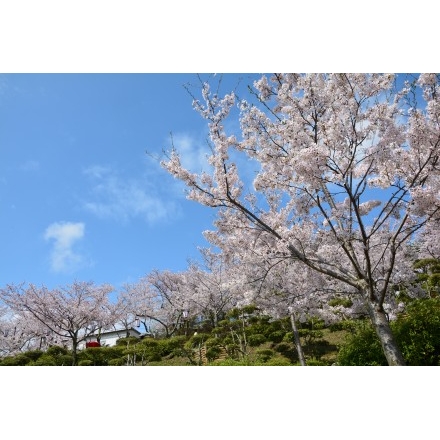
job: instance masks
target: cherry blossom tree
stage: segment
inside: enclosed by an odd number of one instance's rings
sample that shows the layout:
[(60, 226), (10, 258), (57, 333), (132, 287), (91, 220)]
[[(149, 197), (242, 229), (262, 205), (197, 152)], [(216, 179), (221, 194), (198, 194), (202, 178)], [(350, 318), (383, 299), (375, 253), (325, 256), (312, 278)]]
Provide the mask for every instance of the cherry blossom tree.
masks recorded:
[(210, 321), (211, 327), (216, 327), (220, 319), (222, 319), (226, 312), (236, 304), (238, 295), (241, 288), (241, 277), (237, 278), (236, 266), (227, 264), (222, 253), (215, 253), (207, 248), (199, 249), (203, 260), (202, 264), (193, 262), (189, 266), (186, 275), (188, 286), (188, 297), (191, 309), (197, 311), (205, 320)]
[(162, 328), (163, 326), (164, 314), (162, 310), (160, 298), (152, 285), (148, 282), (147, 277), (143, 277), (139, 281), (132, 283), (126, 283), (118, 295), (117, 301), (118, 309), (122, 311), (121, 318), (118, 323), (123, 325), (127, 330), (134, 325), (140, 327), (142, 325), (145, 332), (150, 332), (154, 334), (157, 327)]
[(40, 325), (40, 330), (36, 330), (33, 334), (45, 336), (48, 344), (63, 344), (70, 342), (73, 354), (73, 364), (77, 364), (77, 348), (79, 343), (85, 340), (87, 336), (93, 333), (99, 328), (106, 328), (113, 323), (114, 317), (112, 313), (108, 296), (113, 291), (113, 287), (109, 285), (96, 286), (91, 282), (76, 282), (66, 287), (57, 288), (50, 290), (44, 286), (40, 287), (31, 284), (27, 287), (23, 285), (9, 285), (4, 288), (0, 289), (0, 296), (4, 303), (8, 306), (15, 316), (25, 317), (29, 316)]
[(34, 319), (30, 314), (16, 314), (6, 306), (0, 308), (0, 356), (16, 355), (18, 353), (32, 349), (41, 349), (43, 344), (45, 344), (45, 339), (43, 339), (44, 331), (40, 323)]
[(166, 269), (162, 271), (155, 269), (135, 283), (125, 285), (123, 290), (120, 294), (121, 301), (127, 304), (130, 312), (144, 323), (145, 329), (147, 326), (147, 322), (163, 332), (166, 337), (173, 336), (185, 323), (195, 312), (195, 310), (190, 310), (190, 302), (188, 294), (188, 285), (185, 272), (175, 273)]
[[(436, 224), (439, 217), (439, 171), (440, 123), (439, 77), (434, 74), (421, 74), (415, 80), (402, 81), (392, 74), (274, 74), (255, 81), (248, 98), (239, 100), (233, 92), (222, 97), (211, 92), (209, 84), (203, 84), (201, 100), (193, 100), (194, 107), (208, 123), (211, 148), (209, 162), (211, 169), (196, 173), (184, 168), (178, 152), (173, 148), (162, 163), (164, 168), (187, 185), (188, 198), (218, 210), (215, 233), (211, 234), (214, 245), (222, 237), (245, 236), (248, 243), (265, 242), (272, 252), (305, 266), (314, 272), (345, 285), (365, 306), (378, 336), (389, 365), (405, 365), (404, 360), (391, 331), (384, 306), (393, 289), (397, 260), (408, 258), (408, 244), (414, 241), (428, 223)], [(236, 103), (240, 112), (239, 118), (241, 134), (226, 131)], [(247, 169), (255, 164), (255, 175), (250, 185)]]

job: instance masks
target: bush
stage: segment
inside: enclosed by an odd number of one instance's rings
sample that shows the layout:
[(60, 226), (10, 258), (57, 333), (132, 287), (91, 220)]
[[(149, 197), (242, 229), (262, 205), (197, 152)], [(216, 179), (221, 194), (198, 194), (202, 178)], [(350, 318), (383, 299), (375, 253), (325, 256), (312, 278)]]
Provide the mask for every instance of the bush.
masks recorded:
[[(91, 347), (78, 353), (78, 361), (85, 360), (87, 359), (92, 361), (93, 365), (98, 366), (106, 366), (111, 359), (119, 358), (123, 355), (124, 351), (124, 347), (122, 346), (106, 347)], [(137, 347), (139, 345), (132, 345), (134, 346), (129, 346), (129, 348)]]
[(273, 343), (278, 343), (282, 342), (286, 332), (282, 330), (278, 330), (269, 334), (268, 339), (270, 341), (275, 342)]
[(57, 366), (57, 359), (53, 356), (49, 355), (46, 353), (45, 353), (37, 359), (34, 363), (35, 366)]
[(33, 360), (32, 359), (28, 357), (23, 353), (21, 353), (14, 356), (8, 356), (2, 359), (1, 366), (24, 366), (31, 362)]
[(78, 366), (93, 366), (93, 361), (88, 359), (84, 359), (78, 362)]
[(35, 361), (41, 356), (45, 353), (44, 352), (40, 350), (34, 350), (26, 352), (26, 356), (32, 360)]
[(339, 350), (337, 363), (340, 365), (345, 366), (371, 366), (388, 365), (379, 340), (371, 324), (367, 322), (361, 322), (354, 333), (347, 335), (346, 340)]
[(352, 300), (351, 300), (348, 298), (334, 298), (328, 302), (328, 305), (334, 307), (341, 306), (345, 308), (348, 308), (352, 306), (353, 304)]
[(213, 347), (217, 346), (221, 343), (221, 339), (213, 337), (209, 337), (205, 342), (206, 347)]
[(69, 353), (69, 350), (63, 347), (59, 346), (51, 346), (46, 350), (46, 354), (57, 357), (55, 356), (65, 355)]
[(353, 332), (357, 329), (357, 325), (359, 321), (351, 320), (341, 320), (341, 321), (330, 324), (329, 329), (332, 332), (344, 330), (346, 331)]
[(288, 352), (292, 350), (292, 345), (286, 342), (281, 342), (274, 347), (275, 351), (279, 352), (280, 353), (284, 353)]
[(287, 332), (286, 332), (284, 336), (282, 341), (284, 342), (291, 343), (294, 339), (293, 332), (291, 331)]
[(277, 356), (270, 358), (265, 364), (265, 365), (270, 366), (290, 366), (292, 365), (290, 361), (284, 357), (282, 356)]
[(328, 364), (324, 361), (318, 359), (312, 358), (306, 360), (306, 365), (309, 366), (328, 366)]
[[(164, 339), (158, 340), (158, 346), (159, 352), (161, 356), (175, 355), (179, 355), (187, 340), (187, 337), (183, 336), (175, 336), (168, 339)], [(155, 340), (151, 340), (152, 342)]]
[(124, 366), (126, 362), (126, 359), (124, 358), (115, 358), (117, 359), (112, 359), (108, 361), (108, 366)]
[(238, 360), (229, 358), (227, 359), (214, 361), (211, 365), (216, 366), (252, 366), (256, 364), (250, 359), (248, 357)]
[(256, 350), (255, 354), (258, 362), (259, 361), (266, 363), (270, 358), (271, 358), (275, 356), (275, 352), (273, 350), (269, 349), (259, 349), (261, 350)]
[(222, 351), (222, 349), (218, 346), (212, 346), (206, 350), (206, 356), (209, 362), (211, 362), (217, 358), (220, 354)]
[[(439, 365), (440, 359), (440, 298), (435, 298), (412, 300), (407, 306), (405, 312), (400, 314), (390, 325), (396, 340), (408, 365), (421, 365), (432, 366)], [(348, 336), (345, 343), (341, 346), (338, 356), (338, 365), (388, 365), (378, 338), (370, 323), (366, 321), (356, 322), (355, 332)]]
[(392, 323), (392, 329), (401, 348), (404, 357), (408, 365), (421, 365), (432, 366), (439, 365), (440, 357), (440, 299), (436, 298), (416, 300), (409, 304), (405, 312), (399, 315), (396, 321)]
[(70, 354), (64, 354), (66, 355), (62, 355), (56, 358), (57, 365), (62, 366), (72, 366), (73, 364), (73, 356)]
[(262, 334), (255, 334), (248, 336), (247, 340), (249, 345), (253, 347), (255, 347), (264, 343), (265, 341), (266, 343), (266, 337)]

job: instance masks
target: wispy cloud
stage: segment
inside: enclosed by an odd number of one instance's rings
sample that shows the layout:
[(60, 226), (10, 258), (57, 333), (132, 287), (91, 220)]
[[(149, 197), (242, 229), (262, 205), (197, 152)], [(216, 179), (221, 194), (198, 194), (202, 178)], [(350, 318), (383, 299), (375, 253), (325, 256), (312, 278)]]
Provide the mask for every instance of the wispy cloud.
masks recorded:
[[(208, 161), (208, 157), (212, 154), (207, 141), (188, 134), (181, 133), (179, 134), (173, 134), (173, 144), (176, 150), (180, 155), (180, 159), (183, 166), (188, 170), (195, 173), (199, 173), (202, 171), (212, 174), (212, 168)], [(236, 164), (245, 187), (252, 188), (252, 183), (256, 174), (260, 169), (260, 165), (256, 161), (251, 159), (242, 152), (235, 150), (230, 150), (230, 161)], [(234, 126), (231, 126), (229, 133), (234, 133)], [(237, 131), (237, 137), (240, 137)]]
[(40, 163), (37, 161), (33, 160), (29, 160), (25, 162), (23, 162), (20, 166), (20, 170), (26, 172), (34, 171), (38, 171), (40, 168)]
[(146, 180), (132, 178), (128, 179), (123, 178), (109, 167), (97, 165), (88, 168), (84, 170), (84, 174), (92, 180), (93, 184), (91, 195), (92, 200), (84, 202), (85, 209), (102, 218), (111, 218), (124, 222), (136, 217), (144, 219), (148, 223), (152, 224), (159, 221), (166, 220), (176, 215), (178, 210), (175, 202), (166, 197), (161, 193), (160, 182), (151, 183)]
[(83, 257), (73, 249), (75, 243), (83, 238), (85, 229), (84, 223), (60, 222), (56, 222), (51, 224), (46, 228), (44, 236), (45, 240), (54, 240), (51, 256), (51, 269), (56, 272), (64, 272), (71, 273), (78, 269), (83, 264)]
[(173, 132), (173, 144), (176, 150), (180, 153), (182, 164), (186, 169), (197, 173), (203, 170), (206, 171), (209, 169), (207, 158), (211, 153), (206, 140), (200, 139), (185, 133), (180, 133), (174, 134)]

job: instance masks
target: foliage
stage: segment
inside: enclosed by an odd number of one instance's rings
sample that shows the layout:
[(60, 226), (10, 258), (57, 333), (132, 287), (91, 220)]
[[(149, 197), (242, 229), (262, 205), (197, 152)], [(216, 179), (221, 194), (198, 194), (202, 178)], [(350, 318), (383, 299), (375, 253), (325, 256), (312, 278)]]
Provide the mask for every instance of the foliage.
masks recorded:
[(221, 347), (217, 346), (212, 346), (206, 350), (206, 356), (208, 360), (208, 362), (211, 362), (215, 360), (221, 353), (222, 352)]
[(274, 356), (275, 356), (275, 352), (273, 350), (269, 349), (259, 349), (255, 351), (255, 356), (256, 354), (257, 361), (260, 361), (264, 363)]
[(328, 303), (328, 305), (332, 307), (341, 306), (345, 308), (348, 308), (352, 306), (353, 305), (353, 301), (351, 299), (347, 298), (343, 298), (339, 297), (340, 298), (335, 298), (331, 299)]
[(249, 346), (254, 347), (255, 347), (264, 343), (265, 341), (266, 343), (266, 337), (262, 334), (257, 334), (252, 334), (247, 338)]
[[(44, 354), (31, 365), (40, 366), (57, 366), (62, 365), (57, 363), (57, 359), (53, 356), (46, 354)], [(66, 365), (70, 365), (72, 364), (72, 360), (70, 357), (70, 362)]]
[(1, 362), (1, 366), (22, 366), (26, 365), (33, 360), (25, 354), (24, 353), (20, 353), (15, 356), (8, 356), (3, 358)]
[[(107, 366), (112, 359), (118, 359), (122, 357), (125, 351), (123, 346), (117, 346), (112, 347), (91, 347), (81, 351), (78, 355), (78, 362), (86, 361), (90, 361), (92, 366)], [(84, 363), (81, 365), (85, 365)]]
[(365, 321), (360, 321), (357, 326), (355, 332), (347, 335), (346, 341), (341, 347), (339, 351), (337, 361), (339, 365), (346, 366), (372, 366), (387, 365), (387, 362), (382, 350), (379, 340), (371, 324)]
[(311, 358), (307, 360), (307, 366), (328, 366), (328, 363), (319, 359)]
[(281, 330), (277, 330), (269, 334), (267, 339), (275, 343), (279, 343), (279, 342), (283, 341), (286, 331)]
[(330, 324), (329, 329), (330, 331), (334, 332), (344, 330), (351, 332), (353, 332), (356, 330), (358, 321), (350, 319), (348, 320), (343, 319), (343, 320), (338, 321)]
[(120, 338), (116, 341), (116, 345), (119, 346), (126, 346), (136, 344), (140, 342), (139, 338), (133, 336), (129, 336), (131, 337)]
[(292, 363), (286, 358), (282, 356), (273, 356), (275, 357), (271, 357), (265, 364), (267, 366), (292, 366)]
[(414, 268), (417, 274), (417, 281), (430, 297), (438, 296), (440, 293), (440, 260), (436, 258), (426, 258), (418, 260), (414, 263)]
[(117, 358), (113, 359), (110, 359), (108, 362), (108, 366), (124, 366), (125, 364), (125, 359), (123, 358)]
[[(417, 299), (408, 304), (405, 311), (399, 314), (396, 320), (391, 323), (394, 334), (408, 365), (439, 365), (440, 361), (440, 298)], [(379, 339), (371, 326), (366, 320), (356, 322), (356, 326), (353, 333), (348, 334), (346, 341), (340, 348), (338, 356), (338, 365), (386, 365), (386, 361), (380, 346)]]
[(440, 297), (424, 299), (416, 300), (407, 306), (405, 312), (399, 315), (397, 319), (393, 324), (393, 328), (408, 365), (440, 365)]
[(39, 350), (30, 350), (26, 352), (26, 356), (32, 360), (33, 361), (37, 361), (44, 353), (43, 351)]

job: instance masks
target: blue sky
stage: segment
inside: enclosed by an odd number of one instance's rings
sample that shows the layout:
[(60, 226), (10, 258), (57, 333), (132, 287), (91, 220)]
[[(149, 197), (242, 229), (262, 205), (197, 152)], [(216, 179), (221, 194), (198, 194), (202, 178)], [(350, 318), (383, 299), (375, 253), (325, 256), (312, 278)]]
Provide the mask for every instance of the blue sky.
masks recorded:
[[(186, 270), (188, 259), (199, 258), (198, 246), (208, 246), (201, 232), (211, 228), (216, 211), (185, 199), (183, 185), (167, 174), (151, 156), (159, 156), (171, 146), (171, 131), (174, 145), (182, 154), (184, 164), (195, 172), (204, 167), (204, 157), (208, 152), (206, 123), (192, 107), (192, 99), (187, 89), (198, 97), (201, 81), (210, 78), (208, 74), (149, 73), (117, 74), (104, 73), (68, 74), (0, 74), (0, 245), (0, 285), (25, 282), (52, 287), (68, 284), (75, 280), (93, 281), (98, 284), (111, 283), (117, 291), (124, 283), (134, 282), (154, 269)], [(251, 74), (226, 74), (221, 77), (221, 92), (228, 92), (238, 86), (238, 94), (259, 75)], [(253, 176), (254, 165), (247, 162), (245, 172)], [(239, 128), (231, 124), (229, 131)], [(210, 80), (216, 83), (219, 76)]]
[[(201, 169), (206, 151), (206, 124), (191, 105), (192, 99), (183, 85), (190, 84), (195, 93), (200, 82), (196, 74), (5, 74), (0, 76), (0, 231), (0, 285), (25, 282), (52, 287), (68, 284), (74, 280), (91, 280), (99, 284), (107, 281), (117, 288), (127, 282), (133, 282), (153, 269), (185, 270), (188, 258), (198, 258), (197, 246), (207, 246), (201, 231), (211, 228), (216, 212), (185, 199), (182, 185), (166, 173), (146, 152), (157, 155), (170, 146), (172, 133), (175, 146), (184, 153), (186, 164), (196, 171)], [(225, 92), (237, 84), (250, 84), (252, 80), (249, 75), (230, 74), (223, 77), (223, 85)]]

